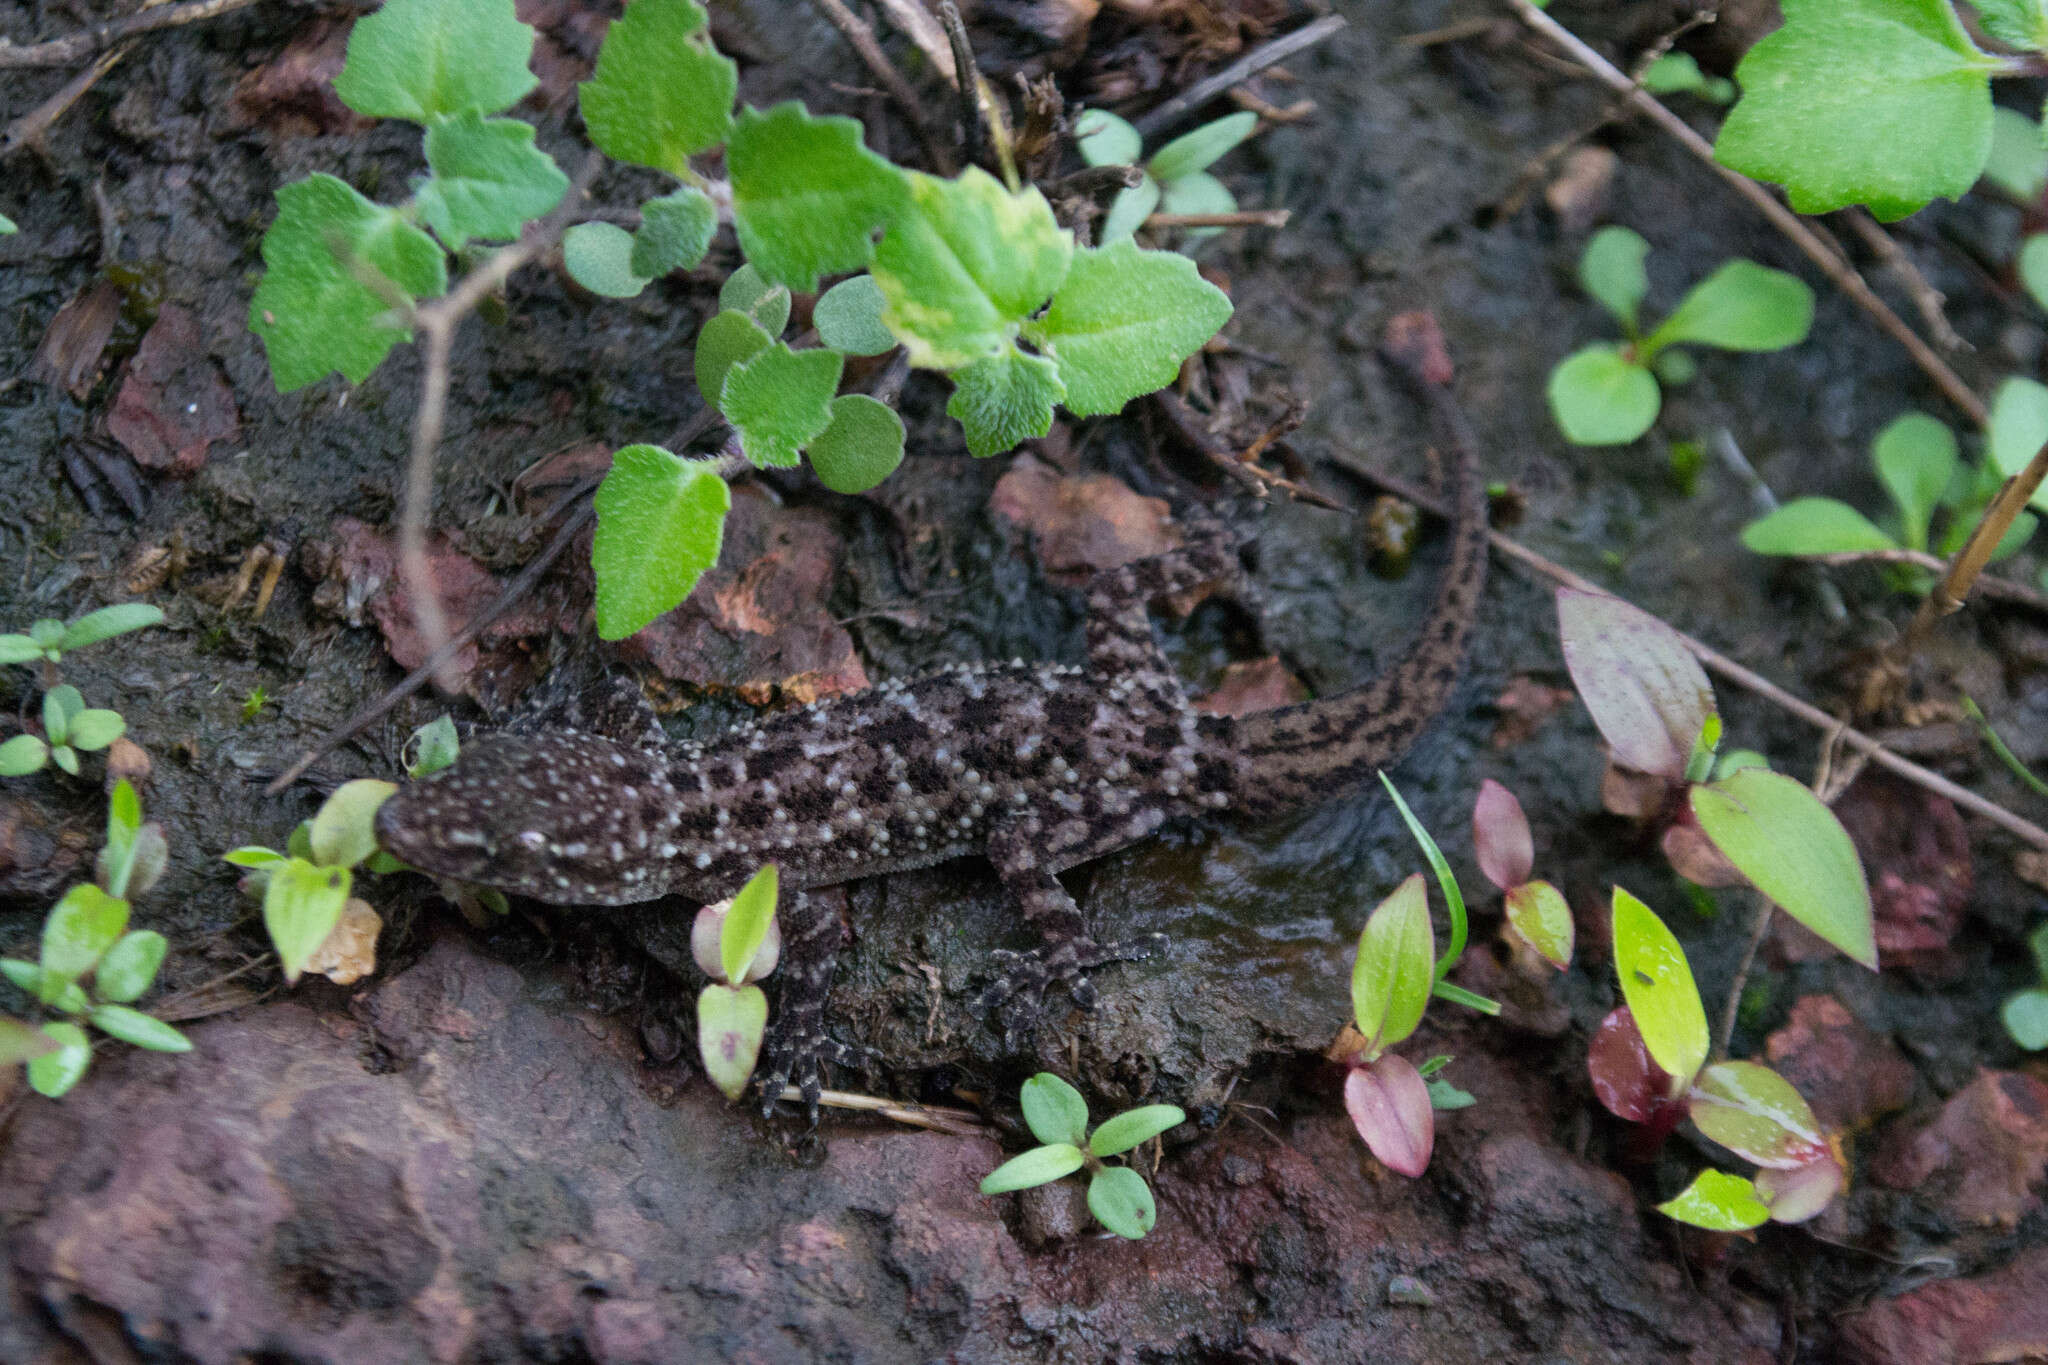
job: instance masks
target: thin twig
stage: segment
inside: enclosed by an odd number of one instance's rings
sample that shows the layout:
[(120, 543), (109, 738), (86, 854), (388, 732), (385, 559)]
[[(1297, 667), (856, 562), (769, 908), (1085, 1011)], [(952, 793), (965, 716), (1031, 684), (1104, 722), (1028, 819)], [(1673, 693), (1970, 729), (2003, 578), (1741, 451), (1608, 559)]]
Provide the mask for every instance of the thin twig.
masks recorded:
[(2048, 475), (2048, 445), (2044, 445), (2018, 474), (2008, 480), (1986, 510), (1963, 547), (1958, 551), (1943, 578), (1926, 598), (1891, 653), (1901, 659), (1914, 650), (1937, 621), (1959, 609), (1980, 574), (2015, 519), (2027, 505)]
[(877, 0), (881, 7), (889, 16), (896, 28), (910, 38), (941, 77), (951, 86), (958, 89), (958, 79), (953, 67), (950, 43), (942, 26), (922, 5), (919, 0)]
[(1133, 122), (1140, 135), (1148, 137), (1172, 125), (1213, 98), (1267, 68), (1324, 41), (1347, 25), (1342, 15), (1330, 14), (1257, 48), (1221, 71), (1201, 81)]
[(0, 69), (70, 65), (121, 40), (149, 32), (215, 18), (255, 4), (261, 0), (190, 0), (183, 4), (154, 6), (132, 15), (98, 24), (58, 39), (20, 46), (0, 38)]
[(1143, 225), (1148, 228), (1253, 227), (1284, 228), (1290, 220), (1292, 210), (1274, 209), (1270, 210), (1244, 210), (1220, 213), (1155, 213), (1148, 216)]
[(1774, 905), (1768, 898), (1758, 894), (1753, 897), (1757, 907), (1750, 934), (1730, 985), (1719, 1028), (1714, 1054), (1715, 1059), (1725, 1060), (1738, 1014), (1743, 989), (1773, 915)]
[(965, 27), (956, 5), (950, 0), (942, 0), (940, 17), (946, 31), (955, 77), (953, 82), (958, 98), (959, 148), (963, 162), (971, 164), (978, 160), (984, 124), (984, 115), (979, 98), (981, 83), (979, 73)]
[(1946, 296), (1927, 279), (1893, 236), (1887, 232), (1863, 208), (1849, 208), (1836, 215), (1882, 263), (1909, 295), (1923, 322), (1942, 349), (1953, 352), (1975, 349), (1950, 324), (1945, 313)]
[(9, 123), (0, 133), (0, 159), (37, 142), (74, 103), (134, 49), (135, 43), (125, 43), (103, 53), (41, 104)]
[[(1930, 552), (1901, 548), (1879, 550), (1838, 552), (1797, 557), (1814, 563), (1836, 566), (1876, 563), (1904, 564), (1944, 574), (1949, 567), (1948, 562)], [(2023, 583), (1991, 574), (1980, 574), (1975, 581), (1975, 590), (1986, 599), (2001, 601), (2038, 612), (2048, 613), (2048, 594)]]
[(1985, 404), (1926, 341), (1887, 306), (1828, 242), (1756, 182), (1716, 161), (1711, 143), (1579, 38), (1526, 0), (1506, 0), (1524, 23), (1557, 43), (1598, 80), (1625, 97), (1756, 208), (1889, 335), (1893, 337), (1953, 403), (1981, 428), (1989, 423)]
[(955, 173), (956, 164), (943, 138), (938, 135), (928, 112), (912, 87), (883, 51), (871, 27), (840, 0), (812, 0), (812, 4), (832, 22), (874, 76), (896, 102), (912, 126), (938, 173), (950, 177)]
[[(993, 1135), (992, 1130), (970, 1111), (924, 1105), (850, 1092), (823, 1090), (817, 1097), (817, 1102), (825, 1106), (873, 1113), (900, 1123), (956, 1136), (975, 1137)], [(806, 1098), (799, 1087), (791, 1085), (783, 1088), (778, 1097), (782, 1102), (799, 1102)]]
[[(1878, 740), (1845, 726), (1835, 717), (1691, 637), (1674, 630), (1674, 635), (1709, 669), (1825, 732), (1840, 730), (1840, 741), (1866, 754), (1872, 762), (1979, 815), (2038, 848), (2048, 849), (2048, 831), (1966, 788), (1885, 748)], [(1611, 592), (1552, 561), (1498, 531), (1489, 532), (1493, 549), (1564, 586), (1614, 596)], [(1448, 509), (1438, 498), (1397, 477), (1339, 460), (1337, 467), (1358, 478), (1378, 486), (1439, 517), (1448, 516)]]

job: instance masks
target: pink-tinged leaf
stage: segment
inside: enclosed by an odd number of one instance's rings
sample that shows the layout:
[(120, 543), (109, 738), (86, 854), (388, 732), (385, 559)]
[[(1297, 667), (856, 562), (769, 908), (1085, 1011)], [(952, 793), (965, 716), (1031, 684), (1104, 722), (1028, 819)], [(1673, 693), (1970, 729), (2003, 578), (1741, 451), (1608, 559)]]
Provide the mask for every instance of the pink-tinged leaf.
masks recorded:
[(1871, 893), (1853, 841), (1831, 810), (1808, 788), (1792, 778), (1763, 769), (1745, 768), (1708, 785), (1694, 787), (1690, 794), (1691, 810), (1705, 836), (1765, 896), (1853, 960), (1875, 971), (1878, 964)]
[(1503, 785), (1489, 778), (1482, 783), (1472, 814), (1475, 849), (1482, 873), (1495, 887), (1505, 892), (1527, 881), (1533, 868), (1533, 844), (1529, 825), (1518, 799)]
[(1844, 1188), (1847, 1175), (1832, 1153), (1828, 1152), (1803, 1165), (1787, 1169), (1764, 1169), (1754, 1179), (1757, 1194), (1768, 1207), (1772, 1221), (1789, 1224), (1806, 1221), (1820, 1213)]
[(1736, 1061), (1710, 1065), (1699, 1076), (1690, 1095), (1692, 1120), (1707, 1137), (1764, 1168), (1788, 1169), (1804, 1166), (1827, 1152), (1826, 1140), (1810, 1107), (1791, 1084), (1770, 1068), (1754, 1063)]
[(1605, 594), (1560, 587), (1556, 596), (1562, 648), (1570, 677), (1619, 764), (1676, 781), (1684, 776), (1695, 743), (1715, 708), (1712, 690), (1700, 665), (1675, 632), (1646, 612)]
[(1702, 1172), (1688, 1188), (1675, 1198), (1657, 1206), (1657, 1210), (1678, 1221), (1713, 1231), (1742, 1231), (1756, 1228), (1769, 1220), (1770, 1211), (1759, 1197), (1757, 1189), (1749, 1179), (1724, 1172), (1709, 1170)]
[(1705, 835), (1693, 820), (1688, 806), (1683, 818), (1667, 827), (1660, 841), (1661, 848), (1672, 868), (1678, 875), (1697, 886), (1712, 888), (1748, 885), (1747, 880)]
[(1651, 1057), (1629, 1009), (1625, 1006), (1615, 1009), (1601, 1021), (1588, 1047), (1588, 1070), (1596, 1097), (1608, 1111), (1629, 1122), (1648, 1123), (1670, 1102), (1671, 1078)]
[(1522, 883), (1508, 891), (1505, 900), (1508, 924), (1511, 930), (1554, 967), (1562, 971), (1570, 965), (1575, 943), (1575, 927), (1570, 908), (1562, 894), (1548, 881), (1537, 880)]
[(1345, 1105), (1351, 1120), (1375, 1157), (1392, 1171), (1413, 1178), (1425, 1172), (1433, 1149), (1434, 1118), (1427, 1085), (1413, 1065), (1397, 1054), (1388, 1053), (1367, 1067), (1352, 1069), (1345, 1083)]
[(730, 1099), (737, 1100), (744, 1091), (756, 1063), (765, 1031), (767, 1012), (766, 996), (759, 987), (750, 985), (736, 987), (716, 984), (704, 987), (698, 1000), (699, 1054), (710, 1080)]

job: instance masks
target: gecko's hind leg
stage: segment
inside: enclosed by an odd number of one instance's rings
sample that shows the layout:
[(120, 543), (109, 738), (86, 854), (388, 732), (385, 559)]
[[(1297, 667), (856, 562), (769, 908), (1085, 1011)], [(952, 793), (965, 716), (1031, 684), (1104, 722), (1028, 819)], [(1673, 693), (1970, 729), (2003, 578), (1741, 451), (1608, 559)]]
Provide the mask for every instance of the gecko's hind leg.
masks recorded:
[(996, 976), (977, 998), (976, 1007), (982, 1013), (1000, 1015), (1005, 1047), (1015, 1051), (1043, 1013), (1045, 993), (1050, 987), (1065, 983), (1077, 1007), (1092, 1008), (1097, 995), (1087, 973), (1106, 963), (1144, 958), (1163, 943), (1164, 935), (1149, 935), (1127, 942), (1101, 944), (1090, 935), (1078, 906), (1050, 869), (1038, 821), (1022, 820), (995, 833), (987, 852), (998, 873), (1044, 941), (1039, 948), (1027, 951), (995, 950)]
[(778, 915), (783, 935), (782, 958), (771, 980), (780, 983), (777, 1009), (770, 1023), (758, 1075), (764, 1115), (772, 1114), (784, 1088), (792, 1083), (799, 1087), (810, 1124), (816, 1126), (823, 1083), (821, 1065), (856, 1065), (872, 1060), (866, 1050), (833, 1041), (824, 1030), (824, 1012), (838, 955), (846, 937), (839, 917), (828, 899), (798, 891), (785, 893)]

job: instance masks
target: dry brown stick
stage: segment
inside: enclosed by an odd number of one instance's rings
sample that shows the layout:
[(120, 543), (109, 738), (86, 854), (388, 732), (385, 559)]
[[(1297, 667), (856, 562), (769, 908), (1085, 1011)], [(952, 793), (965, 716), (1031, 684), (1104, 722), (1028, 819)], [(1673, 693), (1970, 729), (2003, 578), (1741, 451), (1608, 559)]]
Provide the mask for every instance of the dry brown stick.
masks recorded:
[[(1932, 553), (1902, 548), (1881, 550), (1837, 552), (1796, 557), (1809, 562), (1832, 566), (1846, 566), (1867, 563), (1892, 563), (1910, 565), (1943, 574), (1950, 568), (1949, 562)], [(2005, 602), (2039, 612), (2048, 613), (2048, 593), (2016, 581), (1990, 574), (1980, 574), (1975, 581), (1975, 588), (1984, 598)]]
[(2048, 476), (2048, 445), (2043, 445), (2020, 473), (2008, 480), (1986, 510), (1968, 540), (1954, 558), (1942, 580), (1926, 598), (1896, 645), (1894, 657), (1903, 657), (1918, 645), (1936, 622), (1959, 609), (1986, 564), (2011, 525)]
[(938, 21), (921, 5), (920, 0), (877, 0), (897, 28), (909, 37), (944, 80), (951, 86), (958, 89), (958, 78), (954, 69), (950, 42)]
[(260, 0), (189, 0), (185, 4), (151, 6), (140, 13), (98, 24), (58, 39), (20, 46), (0, 38), (0, 69), (70, 65), (125, 38), (217, 17), (256, 4)]
[[(1877, 740), (1845, 726), (1835, 717), (1691, 637), (1673, 630), (1678, 639), (1709, 669), (1825, 732), (1839, 731), (1840, 741), (1862, 752), (1880, 766), (1979, 815), (2040, 849), (2048, 849), (2048, 831), (1966, 788), (1883, 747)], [(1492, 531), (1489, 536), (1494, 550), (1565, 586), (1610, 596), (1614, 594), (1530, 549), (1503, 533)], [(1338, 467), (1442, 518), (1449, 510), (1438, 498), (1392, 475), (1341, 461)]]
[(126, 43), (104, 52), (50, 97), (0, 130), (0, 160), (25, 146), (33, 145), (85, 93), (133, 50), (134, 43)]
[(1235, 227), (1255, 227), (1284, 228), (1290, 220), (1291, 211), (1286, 209), (1268, 210), (1245, 210), (1223, 213), (1154, 213), (1145, 218), (1143, 226), (1150, 228)]
[(1758, 183), (1716, 161), (1710, 142), (1575, 35), (1526, 0), (1507, 0), (1524, 23), (1559, 45), (1600, 82), (1625, 97), (1755, 207), (1886, 333), (1894, 338), (1953, 403), (1981, 428), (1989, 423), (1985, 404), (1927, 342), (1890, 309), (1830, 244)]
[(1341, 15), (1330, 14), (1261, 46), (1216, 74), (1203, 80), (1133, 122), (1140, 135), (1149, 136), (1164, 129), (1216, 96), (1263, 70), (1327, 39), (1346, 26), (1346, 21)]
[(1950, 325), (1945, 313), (1946, 296), (1929, 281), (1893, 236), (1887, 232), (1863, 208), (1849, 208), (1836, 215), (1883, 264), (1910, 297), (1922, 321), (1942, 349), (1953, 352), (1975, 349)]
[(955, 173), (956, 164), (943, 138), (938, 135), (928, 112), (912, 87), (883, 51), (871, 27), (840, 0), (812, 0), (813, 5), (832, 22), (863, 62), (901, 108), (939, 174), (949, 177)]

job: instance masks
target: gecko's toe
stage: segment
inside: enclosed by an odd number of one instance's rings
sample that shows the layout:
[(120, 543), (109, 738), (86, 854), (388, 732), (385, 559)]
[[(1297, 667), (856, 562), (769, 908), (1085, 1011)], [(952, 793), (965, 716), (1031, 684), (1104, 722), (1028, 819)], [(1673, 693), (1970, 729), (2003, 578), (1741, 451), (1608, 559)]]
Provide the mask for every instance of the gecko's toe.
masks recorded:
[(773, 1034), (765, 1047), (766, 1063), (758, 1074), (763, 1116), (773, 1117), (789, 1086), (796, 1086), (810, 1126), (817, 1126), (826, 1065), (867, 1068), (878, 1058), (874, 1050), (840, 1042), (820, 1032)]
[(1054, 986), (1065, 985), (1074, 1004), (1084, 1010), (1094, 1009), (1099, 994), (1089, 974), (1094, 968), (1113, 962), (1141, 959), (1158, 950), (1165, 943), (1165, 935), (1153, 934), (1107, 945), (1088, 940), (1073, 940), (1032, 951), (995, 950), (996, 975), (976, 999), (977, 1013), (1000, 1020), (1006, 1050), (1016, 1051), (1035, 1029), (1044, 1014), (1046, 993)]

